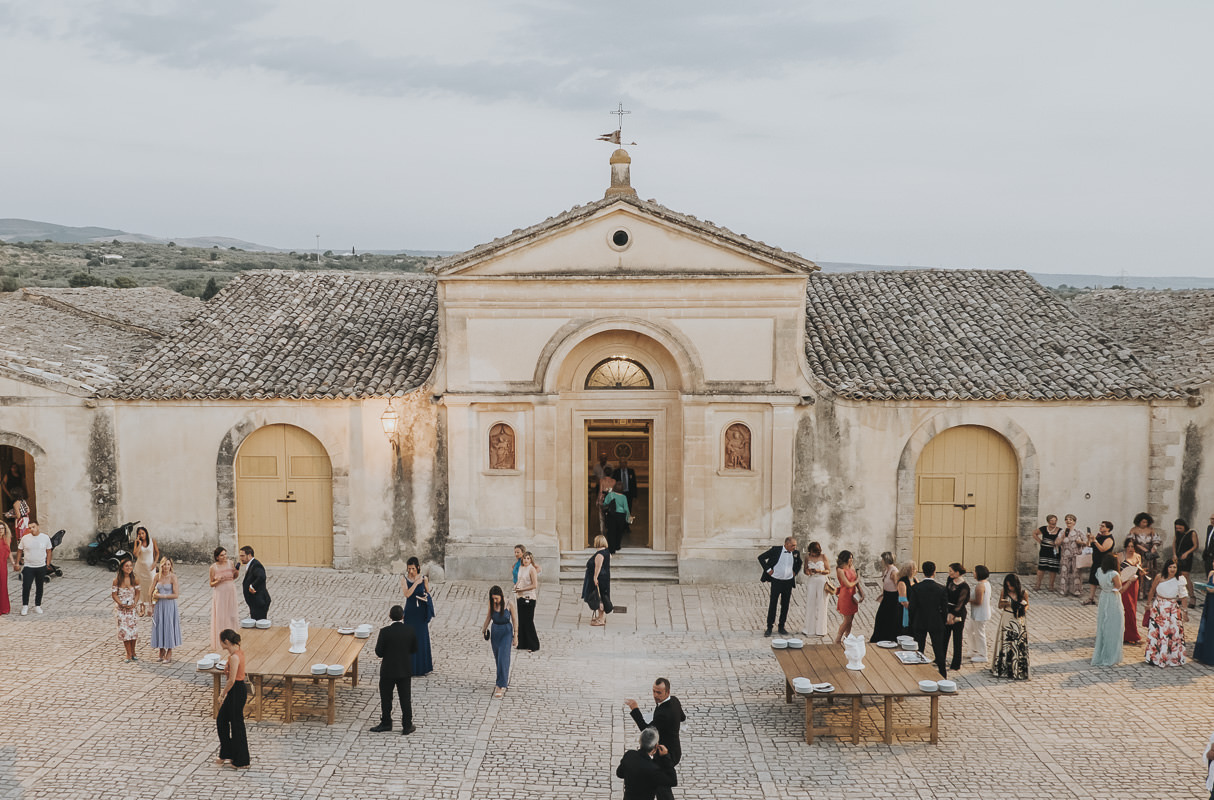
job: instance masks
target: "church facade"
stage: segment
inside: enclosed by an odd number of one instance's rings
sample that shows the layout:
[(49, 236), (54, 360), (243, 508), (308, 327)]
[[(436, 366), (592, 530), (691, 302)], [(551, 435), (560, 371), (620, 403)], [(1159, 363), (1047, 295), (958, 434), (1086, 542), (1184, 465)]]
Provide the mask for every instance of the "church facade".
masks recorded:
[[(994, 572), (1029, 567), (1036, 559), (1030, 533), (1049, 514), (1077, 513), (1083, 526), (1116, 519), (1119, 531), (1141, 509), (1164, 517), (1213, 498), (1214, 472), (1193, 450), (1210, 428), (1201, 396), (1157, 375), (1132, 350), (1096, 328), (1022, 272), (925, 270), (827, 274), (800, 257), (635, 196), (623, 150), (612, 155), (612, 184), (603, 198), (444, 260), (425, 276), (266, 272), (238, 276), (213, 300), (152, 331), (114, 328), (118, 297), (86, 322), (127, 338), (107, 371), (95, 370), (100, 353), (75, 353), (30, 333), (55, 321), (30, 319), (22, 354), (46, 352), (40, 367), (11, 358), (0, 369), (0, 460), (36, 474), (39, 511), (50, 525), (84, 533), (139, 517), (166, 547), (200, 557), (214, 547), (252, 544), (268, 564), (397, 570), (414, 553), (460, 579), (500, 579), (514, 543), (525, 544), (545, 565), (586, 549), (599, 532), (595, 464), (630, 468), (633, 521), (624, 554), (664, 553), (680, 581), (721, 582), (750, 579), (757, 550), (790, 534), (869, 561), (887, 549), (899, 558), (987, 564)], [(82, 319), (80, 295), (36, 291), (6, 304), (26, 313)]]

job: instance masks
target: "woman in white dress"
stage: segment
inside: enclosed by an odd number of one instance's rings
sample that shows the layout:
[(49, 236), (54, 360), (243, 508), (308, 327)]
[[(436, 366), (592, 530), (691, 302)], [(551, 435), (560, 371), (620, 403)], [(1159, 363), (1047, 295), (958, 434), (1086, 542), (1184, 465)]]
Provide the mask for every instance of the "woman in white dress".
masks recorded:
[(828, 636), (827, 621), (828, 596), (825, 588), (829, 575), (828, 561), (818, 542), (812, 542), (808, 545), (803, 569), (807, 579), (806, 621), (802, 633), (811, 636)]

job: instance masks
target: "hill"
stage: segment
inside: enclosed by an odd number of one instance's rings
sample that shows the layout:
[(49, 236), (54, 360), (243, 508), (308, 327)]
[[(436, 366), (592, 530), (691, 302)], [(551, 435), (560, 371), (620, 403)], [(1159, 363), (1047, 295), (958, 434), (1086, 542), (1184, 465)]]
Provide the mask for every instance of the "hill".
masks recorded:
[[(1160, 289), (1214, 289), (1214, 278), (1182, 276), (1162, 276), (1098, 275), (1074, 273), (1051, 273), (1029, 272), (1032, 277), (1047, 288), (1076, 290), (1120, 287), (1131, 288)], [(903, 267), (842, 262), (831, 262), (817, 261), (823, 270), (829, 272), (878, 271), (909, 269), (924, 269), (933, 267)]]

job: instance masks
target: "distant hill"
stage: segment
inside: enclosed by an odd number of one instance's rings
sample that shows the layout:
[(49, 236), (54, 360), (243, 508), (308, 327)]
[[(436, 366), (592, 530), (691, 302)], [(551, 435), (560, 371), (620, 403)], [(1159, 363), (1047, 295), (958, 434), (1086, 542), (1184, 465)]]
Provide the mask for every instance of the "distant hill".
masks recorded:
[[(1031, 276), (1045, 286), (1053, 288), (1065, 286), (1075, 288), (1110, 288), (1114, 286), (1122, 286), (1128, 288), (1161, 289), (1214, 289), (1214, 278), (1207, 278), (1183, 276), (1121, 276), (1068, 273), (1049, 273), (1029, 272)], [(880, 271), (918, 269), (928, 269), (934, 267), (916, 267), (816, 261), (825, 272)]]

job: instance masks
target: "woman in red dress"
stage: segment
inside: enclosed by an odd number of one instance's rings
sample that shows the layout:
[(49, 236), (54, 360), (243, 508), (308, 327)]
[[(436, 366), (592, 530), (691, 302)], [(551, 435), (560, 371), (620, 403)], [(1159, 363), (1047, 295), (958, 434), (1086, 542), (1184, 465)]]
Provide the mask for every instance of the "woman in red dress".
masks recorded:
[(840, 644), (845, 636), (851, 633), (853, 619), (858, 610), (858, 600), (864, 600), (864, 593), (863, 588), (853, 567), (853, 557), (850, 551), (843, 550), (838, 556), (836, 572), (836, 576), (839, 583), (837, 597), (837, 610), (843, 617), (835, 638), (835, 644)]
[[(1137, 645), (1141, 644), (1137, 617), (1138, 585), (1143, 562), (1132, 537), (1127, 537), (1120, 564), (1123, 586), (1129, 586), (1121, 594), (1125, 620), (1123, 644)], [(1127, 577), (1127, 567), (1135, 567), (1133, 577)]]
[(12, 565), (11, 558), (11, 548), (12, 544), (10, 531), (6, 523), (0, 521), (0, 615), (7, 614), (11, 611), (8, 589), (8, 571)]

